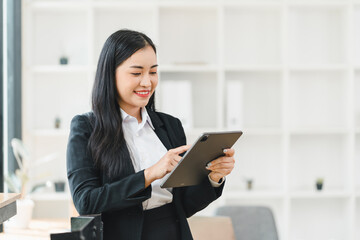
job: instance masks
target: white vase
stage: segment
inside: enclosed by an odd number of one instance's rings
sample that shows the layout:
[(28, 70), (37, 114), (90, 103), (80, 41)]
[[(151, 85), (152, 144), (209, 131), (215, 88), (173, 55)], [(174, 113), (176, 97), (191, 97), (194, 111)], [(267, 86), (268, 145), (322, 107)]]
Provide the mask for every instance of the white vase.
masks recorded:
[(16, 201), (17, 209), (17, 214), (11, 218), (10, 219), (6, 224), (6, 226), (10, 227), (19, 228), (23, 229), (28, 228), (31, 218), (32, 220), (32, 216), (34, 205), (34, 201), (28, 198), (24, 198), (26, 199), (21, 199)]

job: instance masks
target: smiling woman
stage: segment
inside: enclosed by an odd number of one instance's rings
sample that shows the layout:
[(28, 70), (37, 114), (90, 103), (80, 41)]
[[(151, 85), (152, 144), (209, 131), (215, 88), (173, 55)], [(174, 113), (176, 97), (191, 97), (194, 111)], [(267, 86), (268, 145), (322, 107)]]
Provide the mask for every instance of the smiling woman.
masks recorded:
[(210, 173), (199, 185), (181, 188), (165, 189), (160, 187), (161, 179), (175, 167), (181, 158), (181, 154), (189, 149), (181, 123), (177, 118), (155, 111), (154, 93), (158, 83), (156, 48), (151, 39), (142, 33), (129, 30), (121, 30), (114, 33), (106, 40), (99, 59), (92, 95), (92, 112), (75, 116), (72, 120), (67, 152), (67, 172), (70, 188), (75, 206), (80, 214), (94, 214), (101, 213), (104, 224), (104, 240), (120, 239), (143, 240), (157, 239), (190, 240), (192, 235), (186, 218), (203, 209), (221, 195), (224, 185), (224, 177), (231, 172), (234, 166), (234, 151), (228, 151), (224, 157), (215, 160), (220, 163), (210, 169)]

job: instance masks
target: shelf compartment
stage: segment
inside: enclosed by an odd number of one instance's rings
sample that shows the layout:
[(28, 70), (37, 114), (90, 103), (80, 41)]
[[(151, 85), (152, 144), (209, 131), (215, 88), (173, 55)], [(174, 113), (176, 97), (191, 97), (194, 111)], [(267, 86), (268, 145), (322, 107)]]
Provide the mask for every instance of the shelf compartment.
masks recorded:
[(34, 12), (33, 19), (33, 39), (31, 39), (32, 46), (30, 63), (34, 65), (60, 65), (60, 58), (65, 56), (68, 60), (68, 64), (77, 65), (84, 65), (88, 64), (88, 45), (87, 43), (89, 38), (87, 18), (87, 11), (81, 10), (59, 10), (54, 8), (52, 9), (38, 10)]
[[(55, 75), (50, 73), (42, 74), (35, 74), (32, 80), (31, 93), (30, 99), (33, 105), (33, 111), (29, 112), (28, 113), (31, 120), (31, 129), (55, 129), (55, 118), (59, 117), (61, 122), (60, 125), (60, 129), (70, 129), (70, 124), (71, 120), (75, 115), (90, 111), (90, 89), (89, 89), (87, 76), (83, 74), (59, 74)], [(65, 92), (67, 96), (63, 96)]]
[(272, 65), (281, 63), (281, 7), (225, 7), (224, 20), (224, 63), (231, 65), (237, 64), (238, 65)]
[(352, 56), (354, 59), (354, 63), (358, 65), (360, 65), (360, 47), (358, 43), (360, 42), (360, 31), (359, 27), (360, 23), (360, 2), (358, 2), (356, 7), (353, 8), (354, 24), (353, 22), (354, 39), (352, 45), (353, 43), (354, 51), (354, 56)]
[(290, 227), (289, 231), (290, 235), (290, 239), (294, 240), (303, 239), (313, 240), (322, 239), (350, 239), (349, 227), (349, 214), (348, 209), (349, 199), (298, 199), (293, 201), (292, 199), (290, 213)]
[(130, 9), (126, 8), (112, 7), (98, 7), (94, 9), (94, 15), (93, 20), (94, 30), (92, 38), (94, 39), (94, 63), (97, 63), (102, 48), (105, 42), (110, 35), (119, 30), (124, 28), (142, 32), (152, 39), (155, 45), (157, 45), (157, 36), (155, 32), (156, 26), (155, 28), (156, 22), (155, 12), (154, 8), (143, 9), (143, 8), (138, 9), (135, 4), (134, 7)]
[[(246, 179), (252, 179), (252, 191), (269, 192), (277, 192), (282, 191), (284, 187), (283, 178), (283, 173), (282, 149), (282, 136), (276, 136), (267, 135), (259, 136), (245, 135), (234, 145), (235, 153), (235, 158), (237, 161), (234, 169), (231, 174), (227, 176), (227, 188), (233, 191), (247, 191), (247, 186)], [(260, 151), (257, 149), (263, 149)]]
[[(172, 114), (179, 118), (185, 117), (187, 120), (189, 115), (191, 124), (188, 124), (187, 130), (194, 128), (214, 128), (218, 127), (217, 116), (217, 111), (219, 102), (217, 100), (219, 96), (217, 77), (217, 73), (181, 72), (170, 72), (166, 73), (162, 72), (160, 75), (160, 80), (156, 92), (156, 98), (160, 100), (167, 96), (166, 102), (160, 101), (161, 104), (158, 109), (167, 113)], [(182, 83), (186, 82), (185, 87), (191, 92), (181, 92), (176, 88), (179, 86), (176, 82)], [(191, 111), (184, 116), (179, 110), (184, 108), (188, 111)], [(193, 100), (186, 106), (184, 106), (184, 101), (188, 102), (189, 98)], [(172, 96), (167, 97), (169, 94), (169, 87), (172, 92)], [(161, 86), (166, 84), (166, 89)], [(171, 90), (171, 82), (174, 83)], [(183, 98), (183, 100), (178, 101), (179, 98)], [(167, 92), (162, 93), (162, 89)], [(175, 99), (171, 99), (173, 95)], [(171, 108), (167, 107), (173, 105)]]
[(347, 190), (348, 174), (347, 175), (348, 155), (347, 148), (348, 140), (347, 135), (338, 134), (330, 135), (327, 134), (323, 135), (299, 135), (291, 136), (290, 140), (289, 165), (289, 186), (291, 192), (297, 192), (314, 193), (316, 186), (315, 182), (317, 178), (324, 178), (324, 185), (322, 191), (325, 194), (329, 194), (339, 192), (343, 192)]
[(217, 50), (218, 44), (217, 15), (217, 11), (216, 7), (161, 7), (159, 11), (159, 28), (161, 29), (160, 33), (159, 50), (159, 64), (183, 65), (183, 64), (206, 65), (218, 64), (218, 57)]
[(290, 64), (302, 64), (306, 65), (323, 64), (339, 64), (346, 63), (347, 54), (346, 53), (346, 9), (345, 7), (329, 6), (298, 6), (296, 7), (290, 7), (289, 12), (288, 37), (289, 39), (289, 60)]
[(347, 96), (346, 92), (347, 86), (347, 76), (346, 72), (338, 71), (340, 72), (314, 71), (310, 72), (292, 71), (290, 73), (289, 88), (289, 106), (288, 106), (290, 126), (293, 129), (307, 129), (311, 128), (330, 129), (346, 129), (348, 111)]
[(236, 110), (241, 111), (243, 128), (244, 130), (249, 128), (262, 129), (277, 129), (281, 128), (282, 119), (281, 121), (282, 108), (281, 104), (282, 92), (282, 88), (281, 73), (277, 72), (225, 72), (225, 84), (233, 82), (239, 82), (242, 86), (242, 96), (235, 96), (236, 99), (241, 98), (242, 104), (236, 102), (232, 103), (229, 98), (232, 106), (229, 106), (226, 110), (225, 119), (227, 123), (227, 117), (230, 117), (231, 109), (240, 108)]

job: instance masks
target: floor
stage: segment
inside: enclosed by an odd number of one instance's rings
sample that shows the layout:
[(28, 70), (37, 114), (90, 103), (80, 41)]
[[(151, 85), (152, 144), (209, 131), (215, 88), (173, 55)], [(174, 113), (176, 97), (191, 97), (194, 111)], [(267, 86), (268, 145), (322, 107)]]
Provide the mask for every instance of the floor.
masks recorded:
[(28, 229), (19, 229), (14, 227), (10, 227), (4, 224), (4, 232), (0, 234), (0, 239), (3, 240), (50, 240), (50, 233), (70, 232), (70, 219), (33, 219), (30, 223)]

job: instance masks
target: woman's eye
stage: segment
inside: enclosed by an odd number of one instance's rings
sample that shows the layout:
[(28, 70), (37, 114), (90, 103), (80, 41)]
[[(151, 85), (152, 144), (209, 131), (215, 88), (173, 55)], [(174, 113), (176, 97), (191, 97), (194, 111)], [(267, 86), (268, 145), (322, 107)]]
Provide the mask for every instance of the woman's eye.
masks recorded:
[(150, 74), (154, 75), (158, 73), (156, 72), (150, 72)]
[(130, 73), (135, 76), (138, 76), (142, 73)]

